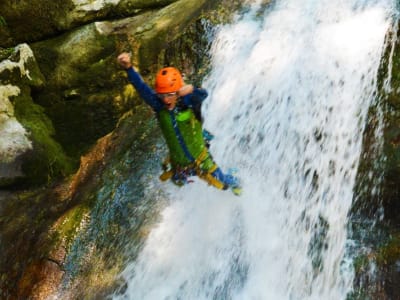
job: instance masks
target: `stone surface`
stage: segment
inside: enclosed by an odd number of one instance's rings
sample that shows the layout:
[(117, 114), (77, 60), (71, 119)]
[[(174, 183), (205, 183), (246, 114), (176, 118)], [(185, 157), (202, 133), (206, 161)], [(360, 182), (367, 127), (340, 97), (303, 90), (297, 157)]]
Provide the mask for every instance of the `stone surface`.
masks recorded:
[[(38, 67), (31, 48), (26, 44), (21, 44), (8, 53), (8, 57), (0, 62), (0, 187), (8, 186), (17, 183), (28, 182), (43, 183), (53, 176), (57, 177), (61, 173), (66, 174), (69, 169), (67, 159), (59, 145), (53, 140), (52, 135), (54, 131), (51, 122), (44, 113), (42, 108), (34, 103), (31, 95), (32, 89), (39, 89), (43, 87), (45, 80)], [(38, 161), (42, 162), (40, 166), (31, 166)]]
[(136, 14), (144, 10), (160, 8), (177, 0), (97, 0), (93, 1), (85, 0), (71, 0), (61, 1), (39, 0), (20, 0), (18, 1), (4, 1), (0, 2), (0, 47), (11, 47), (22, 42), (27, 42), (29, 43), (53, 37), (77, 27), (101, 19), (122, 17)]

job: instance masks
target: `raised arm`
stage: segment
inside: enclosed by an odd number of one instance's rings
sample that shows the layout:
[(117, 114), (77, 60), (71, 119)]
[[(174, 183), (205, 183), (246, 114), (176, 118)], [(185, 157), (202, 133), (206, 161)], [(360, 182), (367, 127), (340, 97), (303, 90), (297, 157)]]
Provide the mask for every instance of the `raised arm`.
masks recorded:
[(132, 66), (130, 54), (125, 52), (120, 54), (117, 59), (120, 66), (126, 70), (130, 83), (134, 86), (136, 90), (139, 94), (142, 99), (156, 111), (163, 109), (163, 104), (159, 101), (157, 96), (154, 90), (149, 87), (143, 80), (139, 73), (136, 72)]
[(186, 85), (180, 89), (178, 93), (182, 97), (185, 104), (185, 105), (193, 107), (201, 105), (202, 102), (207, 98), (208, 94), (208, 93), (205, 89), (192, 87), (194, 86), (192, 85)]

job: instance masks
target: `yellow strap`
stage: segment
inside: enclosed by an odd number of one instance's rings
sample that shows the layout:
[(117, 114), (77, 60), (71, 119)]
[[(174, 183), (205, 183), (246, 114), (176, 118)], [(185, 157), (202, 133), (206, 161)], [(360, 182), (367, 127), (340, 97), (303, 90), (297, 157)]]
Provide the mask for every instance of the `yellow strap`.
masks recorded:
[(214, 164), (208, 171), (209, 174), (213, 173), (218, 167), (216, 163), (214, 163)]
[(211, 175), (211, 173), (202, 173), (197, 175), (211, 185), (219, 189), (223, 189), (225, 188), (225, 184), (220, 181)]
[[(196, 171), (197, 176), (204, 180), (209, 184), (219, 189), (223, 189), (225, 188), (225, 184), (211, 175), (218, 167), (216, 163), (214, 161), (214, 164), (209, 170), (205, 171), (200, 168), (201, 163), (207, 158), (208, 154), (208, 149), (204, 148), (193, 164), (193, 166)], [(165, 171), (159, 176), (160, 180), (165, 181), (171, 179), (174, 174), (175, 170), (167, 170), (169, 171)], [(164, 162), (165, 163), (169, 163), (169, 157), (167, 157)]]
[(166, 181), (170, 179), (174, 175), (174, 171), (170, 170), (168, 171), (166, 171), (162, 173), (159, 177), (161, 181)]
[(207, 157), (208, 153), (208, 150), (205, 146), (202, 152), (201, 152), (197, 158), (194, 163), (197, 165), (200, 165)]
[(202, 170), (200, 167), (201, 163), (208, 157), (208, 149), (204, 148), (194, 163), (196, 168), (196, 171), (197, 175), (211, 185), (219, 189), (223, 189), (225, 188), (225, 184), (211, 175), (218, 167), (216, 163), (214, 161), (214, 165), (211, 168), (206, 171)]

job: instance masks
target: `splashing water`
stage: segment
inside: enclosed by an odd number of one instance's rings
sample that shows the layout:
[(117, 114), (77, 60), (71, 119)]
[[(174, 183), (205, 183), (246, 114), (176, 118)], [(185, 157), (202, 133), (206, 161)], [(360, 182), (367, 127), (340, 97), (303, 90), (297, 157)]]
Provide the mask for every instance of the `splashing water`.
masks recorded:
[(181, 188), (170, 187), (171, 203), (162, 213), (162, 221), (153, 229), (136, 261), (126, 268), (122, 275), (128, 283), (123, 295), (114, 295), (116, 299), (344, 299), (351, 290), (353, 276), (350, 259), (346, 252), (346, 230), (347, 216), (352, 202), (356, 171), (361, 150), (362, 134), (368, 109), (375, 97), (377, 72), (384, 47), (385, 34), (391, 25), (390, 18), (395, 5), (389, 0), (378, 1), (360, 0), (278, 1), (263, 13), (261, 3), (253, 3), (243, 16), (238, 17), (237, 23), (220, 27), (212, 46), (212, 70), (204, 84), (211, 94), (205, 109), (205, 127), (215, 134), (211, 151), (223, 170), (235, 165), (243, 182), (244, 194), (237, 198), (229, 192), (216, 190), (199, 181)]

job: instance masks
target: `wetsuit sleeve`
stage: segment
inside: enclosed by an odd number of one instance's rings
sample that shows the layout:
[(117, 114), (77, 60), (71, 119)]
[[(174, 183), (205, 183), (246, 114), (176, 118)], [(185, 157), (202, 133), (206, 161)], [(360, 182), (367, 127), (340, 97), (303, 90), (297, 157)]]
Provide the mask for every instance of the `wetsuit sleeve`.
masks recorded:
[(131, 67), (132, 68), (127, 69), (128, 78), (130, 82), (135, 88), (136, 90), (139, 94), (141, 98), (157, 112), (161, 110), (163, 108), (163, 104), (159, 101), (157, 96), (154, 90), (149, 87), (143, 80), (141, 76)]
[(200, 88), (195, 88), (193, 91), (192, 95), (191, 93), (190, 104), (193, 105), (198, 105), (202, 103), (207, 97), (208, 96), (208, 92), (204, 89)]
[(199, 88), (195, 88), (192, 93), (184, 97), (183, 98), (183, 102), (184, 104), (192, 109), (197, 119), (202, 122), (201, 107), (203, 101), (207, 98), (208, 94), (208, 93), (205, 89)]
[(208, 95), (208, 92), (204, 89), (199, 88), (195, 88), (192, 93), (189, 94), (183, 97), (183, 102), (186, 106), (191, 107), (197, 106), (201, 105)]

